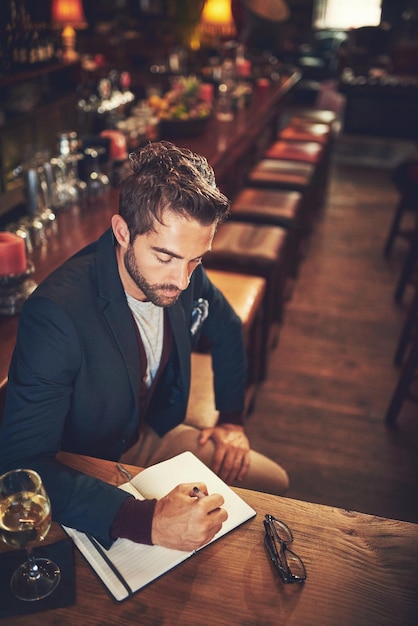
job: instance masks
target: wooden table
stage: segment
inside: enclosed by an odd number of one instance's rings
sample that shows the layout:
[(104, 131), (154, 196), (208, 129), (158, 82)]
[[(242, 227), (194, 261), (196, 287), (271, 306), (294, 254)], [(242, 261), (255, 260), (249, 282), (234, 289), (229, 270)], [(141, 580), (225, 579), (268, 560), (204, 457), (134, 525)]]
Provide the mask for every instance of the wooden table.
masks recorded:
[[(101, 582), (77, 551), (75, 555), (76, 575), (76, 602), (72, 607), (45, 611), (30, 618), (22, 616), (8, 619), (7, 626), (18, 626), (32, 624), (68, 626), (78, 624), (85, 626), (112, 625), (219, 626), (224, 625), (287, 626), (415, 626), (418, 622), (418, 525), (363, 514), (237, 488), (238, 493), (258, 512), (256, 517), (209, 546), (126, 601), (118, 604), (111, 599)], [(278, 517), (289, 525), (294, 535), (294, 549), (305, 562), (308, 578), (304, 585), (283, 585), (268, 560), (263, 543), (263, 515), (268, 512)], [(123, 481), (113, 462), (63, 454), (60, 459), (67, 464), (112, 483), (119, 483)], [(63, 531), (56, 524), (47, 539), (56, 540), (63, 536)], [(130, 468), (134, 474), (139, 468)]]

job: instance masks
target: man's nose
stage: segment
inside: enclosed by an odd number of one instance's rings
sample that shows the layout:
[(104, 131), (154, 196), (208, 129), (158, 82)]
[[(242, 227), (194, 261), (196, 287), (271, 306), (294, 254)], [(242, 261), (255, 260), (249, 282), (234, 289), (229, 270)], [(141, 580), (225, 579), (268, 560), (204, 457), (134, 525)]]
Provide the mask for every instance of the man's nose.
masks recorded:
[(190, 280), (190, 274), (189, 270), (188, 265), (184, 264), (186, 265), (179, 267), (177, 273), (176, 271), (175, 283), (178, 288), (179, 289), (183, 291), (188, 287)]

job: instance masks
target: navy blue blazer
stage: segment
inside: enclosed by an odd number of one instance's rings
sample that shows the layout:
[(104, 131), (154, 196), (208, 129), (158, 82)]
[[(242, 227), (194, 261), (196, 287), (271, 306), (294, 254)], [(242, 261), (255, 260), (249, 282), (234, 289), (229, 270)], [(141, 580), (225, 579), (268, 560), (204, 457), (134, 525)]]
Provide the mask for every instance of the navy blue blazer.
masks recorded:
[[(0, 435), (0, 473), (19, 466), (33, 468), (41, 474), (52, 503), (53, 518), (58, 522), (94, 534), (106, 544), (110, 541), (110, 528), (114, 517), (127, 495), (117, 488), (63, 466), (54, 459), (60, 450), (117, 461), (138, 429), (140, 368), (138, 346), (134, 324), (117, 268), (113, 234), (109, 228), (100, 239), (77, 253), (41, 283), (25, 304), (20, 315), (17, 340), (10, 367), (5, 413)], [(203, 268), (199, 265), (193, 273), (189, 286), (168, 311), (174, 339), (174, 347), (168, 363), (159, 381), (145, 419), (158, 434), (162, 435), (185, 419), (190, 386), (190, 356), (196, 337), (191, 335), (192, 315), (198, 299), (202, 298), (209, 303), (209, 314), (199, 330), (210, 343), (213, 362), (217, 408), (222, 412), (240, 412), (244, 407), (246, 364), (241, 322), (220, 292), (209, 280)]]

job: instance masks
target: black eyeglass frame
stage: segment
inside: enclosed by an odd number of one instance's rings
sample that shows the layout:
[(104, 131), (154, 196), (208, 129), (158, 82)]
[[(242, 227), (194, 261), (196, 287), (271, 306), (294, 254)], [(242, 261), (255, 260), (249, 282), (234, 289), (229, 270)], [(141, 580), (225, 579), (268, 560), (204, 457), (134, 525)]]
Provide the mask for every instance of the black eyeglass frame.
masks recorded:
[[(298, 583), (304, 583), (307, 577), (305, 566), (301, 558), (294, 552), (288, 548), (288, 545), (293, 542), (293, 535), (289, 527), (282, 521), (267, 513), (263, 521), (265, 529), (265, 537), (264, 541), (266, 549), (273, 564), (283, 583), (287, 584)], [(286, 556), (286, 551), (297, 564), (301, 571), (301, 575), (294, 574), (289, 567)], [(278, 523), (285, 529), (289, 536), (287, 541), (283, 540), (279, 535), (275, 526), (274, 522)]]

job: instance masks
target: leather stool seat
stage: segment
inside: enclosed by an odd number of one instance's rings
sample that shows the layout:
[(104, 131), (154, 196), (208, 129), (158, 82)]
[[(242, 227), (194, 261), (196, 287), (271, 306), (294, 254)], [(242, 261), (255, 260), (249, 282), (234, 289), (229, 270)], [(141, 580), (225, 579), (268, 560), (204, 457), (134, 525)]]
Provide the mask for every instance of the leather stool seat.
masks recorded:
[(248, 181), (252, 186), (299, 191), (299, 192), (306, 193), (311, 185), (315, 170), (315, 166), (307, 162), (297, 162), (292, 160), (263, 158), (251, 170), (248, 175)]
[(331, 126), (335, 125), (338, 120), (338, 115), (334, 111), (311, 108), (297, 108), (291, 117), (292, 124), (299, 120), (303, 122), (307, 121), (316, 123), (325, 124)]
[(324, 203), (328, 180), (329, 158), (329, 151), (328, 147), (317, 142), (309, 141), (289, 141), (279, 140), (274, 142), (268, 147), (263, 156), (263, 159), (273, 159), (291, 161), (298, 163), (308, 163), (314, 167), (311, 183), (312, 193), (311, 201), (313, 210), (317, 210), (321, 208)]
[(304, 237), (309, 233), (308, 223), (304, 214), (304, 196), (298, 191), (279, 190), (247, 187), (240, 191), (231, 204), (231, 216), (232, 220), (279, 226), (285, 228), (288, 232), (289, 275), (295, 276), (301, 255), (301, 248)]
[(323, 190), (321, 189), (318, 181), (318, 177), (315, 165), (305, 162), (300, 162), (283, 159), (271, 159), (263, 158), (251, 169), (247, 176), (247, 186), (275, 190), (297, 191), (303, 194), (304, 198), (304, 213), (305, 217), (304, 221), (309, 228), (311, 228), (317, 209), (321, 206)]
[(324, 153), (324, 149), (319, 143), (311, 141), (300, 141), (296, 142), (290, 141), (279, 140), (270, 145), (265, 152), (262, 158), (273, 159), (281, 159), (309, 163), (319, 167)]
[(320, 143), (322, 145), (327, 145), (331, 140), (331, 130), (329, 125), (306, 122), (305, 124), (289, 125), (281, 130), (278, 135), (278, 139), (289, 141), (303, 141)]
[(275, 190), (252, 188), (246, 187), (240, 191), (231, 204), (231, 219), (239, 218), (245, 221), (264, 223), (268, 223), (286, 228), (293, 226), (299, 220), (300, 211), (300, 207), (303, 197), (301, 193), (297, 191)]
[(266, 280), (266, 288), (263, 302), (262, 323), (261, 350), (265, 357), (261, 372), (261, 380), (265, 378), (267, 366), (267, 355), (271, 346), (277, 342), (279, 326), (282, 322), (286, 284), (288, 273), (288, 252), (287, 248), (288, 236), (286, 229), (276, 226), (271, 226), (241, 222), (228, 221), (220, 225), (214, 240), (211, 252), (205, 254), (203, 262), (206, 269), (214, 269), (256, 276), (260, 276)]

